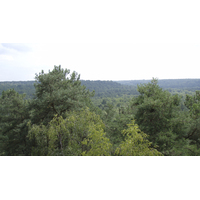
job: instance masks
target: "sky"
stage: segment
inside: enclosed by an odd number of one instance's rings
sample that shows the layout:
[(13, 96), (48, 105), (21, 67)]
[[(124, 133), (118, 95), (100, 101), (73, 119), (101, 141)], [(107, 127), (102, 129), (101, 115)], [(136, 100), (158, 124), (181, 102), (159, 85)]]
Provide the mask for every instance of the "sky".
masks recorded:
[[(101, 1), (94, 3), (94, 1), (75, 1), (64, 4), (60, 1), (56, 3), (48, 3), (48, 8), (45, 8), (47, 1), (45, 1), (29, 4), (20, 0), (24, 4), (23, 8), (12, 2), (14, 5), (10, 9), (10, 2), (6, 3), (0, 13), (1, 25), (3, 28), (0, 34), (0, 81), (20, 81), (34, 80), (35, 74), (43, 70), (47, 73), (53, 69), (54, 65), (58, 65), (76, 72), (81, 75), (81, 79), (88, 80), (129, 80), (150, 79), (153, 77), (160, 79), (191, 78), (200, 78), (200, 28), (199, 23), (200, 15), (198, 1), (154, 1)], [(9, 15), (4, 9), (8, 7), (13, 15)]]

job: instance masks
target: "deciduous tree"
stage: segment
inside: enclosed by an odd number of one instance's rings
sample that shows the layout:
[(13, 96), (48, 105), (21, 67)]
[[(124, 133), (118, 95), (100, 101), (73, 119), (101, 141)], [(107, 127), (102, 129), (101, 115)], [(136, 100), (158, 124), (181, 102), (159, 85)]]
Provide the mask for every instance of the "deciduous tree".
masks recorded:
[(147, 135), (140, 130), (138, 126), (135, 123), (133, 119), (131, 124), (128, 124), (128, 128), (124, 130), (123, 131), (122, 133), (125, 137), (125, 139), (119, 146), (116, 150), (115, 153), (116, 155), (127, 156), (161, 156), (162, 154), (155, 149), (151, 147), (152, 143), (147, 140)]

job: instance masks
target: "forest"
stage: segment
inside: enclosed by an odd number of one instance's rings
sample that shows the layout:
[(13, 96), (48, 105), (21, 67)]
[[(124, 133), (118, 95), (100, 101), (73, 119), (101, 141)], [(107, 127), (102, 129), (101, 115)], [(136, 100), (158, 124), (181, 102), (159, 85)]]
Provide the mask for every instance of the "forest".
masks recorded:
[(54, 66), (53, 70), (45, 74), (43, 70), (35, 76), (35, 81), (0, 82), (0, 155), (3, 156), (196, 156), (200, 155), (200, 88), (200, 79), (175, 79), (159, 80), (155, 78), (151, 80), (109, 81), (97, 81), (81, 80), (80, 75), (76, 72), (70, 73), (70, 69), (64, 69), (59, 66)]

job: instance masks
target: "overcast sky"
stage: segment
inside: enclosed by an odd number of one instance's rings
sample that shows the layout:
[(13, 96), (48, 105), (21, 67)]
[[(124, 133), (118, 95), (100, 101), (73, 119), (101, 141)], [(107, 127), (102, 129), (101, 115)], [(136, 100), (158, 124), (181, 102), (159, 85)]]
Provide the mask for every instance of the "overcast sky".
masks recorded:
[[(19, 3), (9, 8), (9, 2), (5, 4), (1, 11), (0, 17), (2, 26), (0, 46), (0, 81), (5, 81), (34, 80), (35, 73), (39, 73), (42, 69), (46, 72), (53, 69), (54, 65), (60, 65), (65, 68), (78, 72), (81, 76), (81, 79), (90, 80), (121, 80), (150, 79), (154, 77), (161, 79), (186, 78), (200, 78), (200, 15), (198, 1), (154, 1), (111, 1), (107, 0), (96, 3), (93, 1), (75, 1), (62, 4), (58, 0), (55, 4), (45, 1), (37, 4), (30, 4), (23, 2), (24, 8), (14, 9)], [(7, 13), (5, 8), (9, 9), (13, 16)], [(45, 7), (47, 2), (48, 8)]]

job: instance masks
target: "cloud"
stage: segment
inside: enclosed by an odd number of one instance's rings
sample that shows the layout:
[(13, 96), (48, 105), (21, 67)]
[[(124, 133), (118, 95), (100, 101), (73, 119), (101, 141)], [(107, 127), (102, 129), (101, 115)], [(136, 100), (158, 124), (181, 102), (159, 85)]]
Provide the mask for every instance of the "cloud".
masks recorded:
[(0, 61), (3, 60), (13, 60), (13, 57), (10, 55), (1, 55), (0, 53)]
[(0, 46), (0, 55), (4, 54), (8, 54), (10, 52), (8, 50), (1, 45)]
[(0, 50), (0, 54), (5, 53), (9, 52), (7, 51), (9, 50), (13, 50), (19, 52), (30, 52), (32, 50), (30, 46), (26, 44), (16, 43), (3, 43), (1, 44), (2, 48)]

